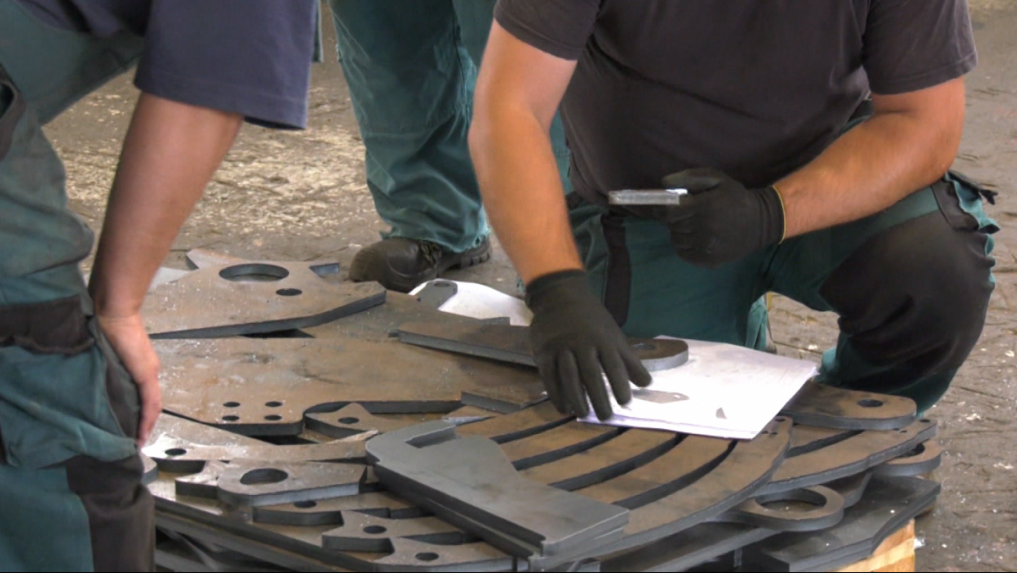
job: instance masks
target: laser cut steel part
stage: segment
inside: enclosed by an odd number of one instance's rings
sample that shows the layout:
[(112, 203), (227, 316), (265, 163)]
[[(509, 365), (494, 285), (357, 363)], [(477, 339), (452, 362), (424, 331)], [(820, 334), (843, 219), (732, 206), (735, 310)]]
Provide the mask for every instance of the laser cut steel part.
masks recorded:
[[(533, 354), (528, 328), (519, 326), (483, 324), (447, 324), (410, 323), (399, 326), (399, 339), (404, 343), (536, 368), (536, 363)], [(630, 339), (630, 344), (646, 368), (651, 372), (666, 370), (680, 366), (688, 361), (688, 346), (684, 341), (665, 339)]]
[(832, 570), (870, 556), (884, 539), (919, 515), (934, 503), (941, 489), (938, 483), (914, 477), (874, 477), (863, 499), (848, 511), (840, 524), (824, 532), (804, 534), (783, 534), (745, 549), (745, 562), (749, 567), (775, 571), (803, 571)]
[(629, 523), (625, 530), (625, 537), (618, 542), (605, 544), (598, 549), (599, 556), (614, 553), (656, 541), (722, 514), (729, 509), (756, 495), (760, 488), (768, 482), (783, 460), (790, 443), (791, 419), (777, 418), (752, 441), (736, 442), (732, 450), (707, 475), (708, 479), (700, 479), (648, 505), (632, 510)]
[(630, 472), (582, 489), (576, 492), (595, 500), (633, 509), (645, 506), (693, 484), (708, 475), (730, 455), (734, 446), (733, 441), (696, 436), (687, 436), (675, 447), (656, 459)]
[(605, 443), (558, 460), (521, 471), (523, 477), (569, 491), (585, 488), (628, 473), (653, 461), (678, 444), (681, 438), (673, 433), (645, 430), (629, 430)]
[(792, 441), (787, 457), (794, 457), (808, 453), (836, 444), (860, 433), (859, 431), (832, 429), (796, 424), (792, 430)]
[[(433, 352), (421, 349), (445, 366), (446, 376), (456, 375), (464, 404), (502, 413), (510, 413), (546, 400), (544, 389), (537, 373), (528, 368), (481, 359)], [(391, 292), (384, 305), (320, 326), (303, 330), (320, 339), (338, 338), (344, 340), (352, 338), (369, 342), (401, 344), (389, 335), (395, 334), (399, 325), (410, 322), (422, 322), (442, 324), (479, 323), (474, 319), (455, 315), (427, 308), (412, 296)], [(385, 349), (390, 354), (398, 351)]]
[(344, 512), (356, 512), (382, 518), (397, 519), (406, 519), (424, 516), (424, 511), (411, 503), (386, 492), (369, 492), (353, 496), (322, 500), (258, 507), (254, 507), (253, 518), (255, 523), (306, 527), (321, 526), (342, 526)]
[(415, 501), (453, 523), (461, 523), (463, 518), (478, 522), (492, 529), (484, 532), (473, 531), (490, 543), (521, 557), (552, 557), (585, 549), (593, 540), (604, 541), (603, 536), (618, 531), (628, 520), (628, 511), (527, 480), (518, 474), (498, 446), (492, 441), (477, 436), (454, 439), (454, 427), (444, 422), (432, 422), (397, 432), (380, 436), (368, 443), (368, 454), (382, 483), (394, 491)]
[(142, 450), (155, 461), (161, 470), (177, 473), (191, 473), (201, 471), (207, 461), (219, 461), (270, 460), (282, 463), (297, 462), (362, 462), (365, 458), (364, 444), (366, 435), (357, 436), (353, 438), (318, 444), (308, 444), (280, 447), (265, 443), (256, 445), (226, 446), (195, 444), (168, 434), (156, 434)]
[(458, 294), (458, 286), (455, 282), (439, 279), (428, 282), (424, 286), (416, 295), (417, 300), (429, 308), (438, 309), (452, 298)]
[(590, 449), (619, 436), (623, 431), (619, 428), (593, 425), (576, 422), (571, 422), (537, 435), (524, 438), (502, 445), (501, 451), (509, 459), (516, 470), (522, 470), (559, 460)]
[(788, 459), (775, 474), (771, 482), (762, 489), (761, 494), (773, 493), (823, 484), (838, 479), (863, 472), (907, 453), (919, 444), (933, 438), (936, 433), (936, 424), (927, 419), (922, 419), (903, 429), (894, 431), (868, 431), (820, 450)]
[(367, 432), (383, 433), (400, 429), (416, 423), (389, 419), (376, 416), (359, 404), (349, 404), (335, 411), (312, 413), (305, 414), (305, 428), (335, 438), (343, 438)]
[(349, 512), (343, 514), (341, 526), (326, 532), (322, 535), (322, 545), (326, 550), (336, 551), (372, 552), (381, 553), (386, 552), (391, 548), (393, 539), (407, 539), (446, 546), (463, 544), (471, 540), (468, 534), (444, 521), (435, 517), (426, 517), (398, 520), (379, 518), (360, 513)]
[(912, 424), (917, 418), (916, 404), (912, 400), (905, 398), (836, 388), (808, 381), (799, 392), (780, 413), (789, 416), (799, 424), (818, 427), (848, 430), (897, 430)]
[[(223, 340), (157, 341), (155, 346), (163, 365), (161, 376), (164, 392), (164, 409), (201, 422), (249, 435), (297, 435), (304, 429), (304, 414), (356, 402), (376, 413), (446, 413), (459, 407), (462, 386), (476, 386), (473, 376), (485, 374), (509, 384), (516, 382), (510, 371), (506, 378), (498, 364), (478, 370), (464, 360), (398, 344), (348, 339), (317, 340), (313, 339), (273, 340), (227, 339)], [(536, 393), (522, 385), (514, 390), (520, 394)]]
[[(713, 522), (706, 522), (691, 527), (678, 533), (634, 550), (607, 556), (602, 560), (602, 571), (676, 571), (687, 570), (715, 559), (726, 554), (777, 535), (782, 532), (747, 525)], [(859, 502), (871, 477), (871, 474), (862, 474), (833, 482), (827, 486), (838, 493), (844, 500), (846, 508), (852, 507)]]
[(884, 477), (903, 477), (920, 476), (928, 474), (936, 469), (941, 465), (943, 450), (933, 439), (917, 446), (913, 450), (898, 458), (889, 461), (882, 465), (876, 467), (871, 471), (874, 475)]
[[(316, 326), (384, 304), (387, 291), (377, 283), (336, 283), (323, 280), (312, 268), (303, 263), (247, 262), (201, 268), (173, 282), (158, 286), (146, 298), (141, 311), (146, 315), (146, 328), (152, 338), (214, 338), (274, 332)], [(238, 281), (247, 276), (269, 277), (276, 280)]]
[(305, 502), (357, 495), (360, 491), (366, 470), (366, 466), (350, 464), (298, 463), (280, 463), (244, 461), (229, 464), (219, 478), (217, 484), (217, 496), (220, 501), (231, 505), (258, 506)]
[[(842, 520), (846, 506), (844, 498), (836, 491), (821, 485), (774, 494), (758, 496), (742, 503), (716, 518), (720, 522), (736, 523), (774, 530), (792, 532), (818, 531), (834, 526)], [(766, 506), (778, 502), (801, 502), (815, 507), (806, 511), (780, 511)]]
[(391, 554), (374, 561), (373, 565), (383, 571), (407, 571), (411, 572), (432, 571), (454, 572), (485, 571), (525, 571), (525, 566), (509, 555), (485, 543), (472, 543), (449, 548), (407, 539), (392, 539)]

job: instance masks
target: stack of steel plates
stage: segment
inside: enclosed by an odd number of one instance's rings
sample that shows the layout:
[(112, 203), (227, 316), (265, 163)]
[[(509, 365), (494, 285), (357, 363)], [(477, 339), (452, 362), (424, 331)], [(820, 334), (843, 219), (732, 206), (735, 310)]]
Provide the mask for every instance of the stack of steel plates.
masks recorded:
[[(934, 504), (940, 485), (920, 477), (937, 467), (941, 453), (934, 443), (935, 423), (918, 417), (910, 400), (809, 384), (762, 433), (748, 442), (583, 424), (558, 413), (544, 398), (536, 371), (523, 365), (518, 339), (511, 339), (503, 362), (491, 326), (436, 311), (434, 302), (338, 282), (334, 268), (211, 259), (214, 263), (153, 291), (150, 307), (163, 309), (154, 329), (165, 340), (156, 342), (163, 361), (166, 411), (147, 447), (148, 481), (157, 500), (158, 564), (170, 570), (361, 570), (365, 571), (686, 570), (718, 561), (752, 570), (830, 570), (868, 557), (882, 540)], [(412, 332), (458, 340), (455, 353), (401, 343), (395, 333), (412, 322)], [(470, 341), (481, 343), (484, 354), (470, 352)], [(202, 295), (215, 292), (215, 305)]]

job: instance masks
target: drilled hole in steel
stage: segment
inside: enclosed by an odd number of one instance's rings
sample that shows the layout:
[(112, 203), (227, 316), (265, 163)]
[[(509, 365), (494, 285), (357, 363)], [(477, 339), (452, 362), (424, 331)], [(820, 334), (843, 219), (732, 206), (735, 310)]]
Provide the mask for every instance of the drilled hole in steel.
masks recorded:
[(432, 562), (437, 560), (441, 557), (437, 554), (432, 552), (423, 552), (415, 555), (415, 558), (420, 561), (427, 562)]
[(353, 417), (346, 417), (338, 419), (338, 422), (342, 424), (347, 425), (355, 424), (360, 422), (359, 418)]
[(237, 402), (234, 402), (230, 401), (232, 402), (227, 402), (223, 404), (224, 407), (229, 408), (236, 408), (240, 406), (241, 404)]
[(454, 286), (453, 283), (452, 283), (445, 281), (436, 281), (431, 284), (431, 286), (439, 288), (448, 288)]
[(283, 404), (282, 402), (274, 401), (270, 401), (265, 404), (266, 407), (273, 408), (277, 408), (282, 406)]
[(296, 507), (300, 509), (310, 509), (316, 507), (318, 504), (314, 501), (301, 501), (293, 504)]
[(768, 510), (780, 512), (795, 513), (809, 512), (818, 507), (824, 507), (828, 502), (827, 498), (817, 492), (805, 489), (799, 489), (780, 493), (760, 496), (756, 498), (757, 503)]
[(221, 278), (234, 282), (272, 282), (284, 279), (289, 276), (289, 271), (285, 268), (274, 265), (254, 263), (256, 264), (247, 264), (235, 265), (221, 270), (219, 274)]
[(244, 485), (260, 485), (280, 483), (288, 479), (289, 475), (285, 472), (281, 470), (270, 468), (263, 468), (249, 471), (240, 478), (240, 483)]
[(282, 417), (278, 415), (269, 415), (264, 417), (265, 420), (270, 421), (278, 421), (282, 420)]
[(864, 408), (878, 408), (884, 405), (882, 401), (871, 399), (865, 399), (858, 401), (858, 405)]
[(643, 351), (652, 351), (656, 349), (656, 345), (651, 343), (642, 342), (632, 345), (632, 350)]
[(287, 288), (289, 289), (281, 289), (276, 291), (276, 295), (287, 297), (292, 297), (301, 295), (302, 291), (299, 289)]
[(177, 457), (185, 455), (188, 451), (186, 449), (178, 448), (174, 448), (165, 451), (165, 455), (172, 457)]
[(899, 430), (899, 433), (906, 434), (904, 433), (908, 433), (908, 430), (906, 429), (903, 429)]
[(928, 424), (932, 423), (930, 419), (921, 419), (919, 423)]
[(375, 525), (371, 525), (373, 526), (368, 526), (363, 528), (363, 532), (374, 535), (386, 533), (388, 529), (382, 526)]
[(233, 415), (228, 415), (230, 416), (225, 416), (224, 415), (223, 420), (227, 422), (235, 422), (239, 421), (240, 417)]

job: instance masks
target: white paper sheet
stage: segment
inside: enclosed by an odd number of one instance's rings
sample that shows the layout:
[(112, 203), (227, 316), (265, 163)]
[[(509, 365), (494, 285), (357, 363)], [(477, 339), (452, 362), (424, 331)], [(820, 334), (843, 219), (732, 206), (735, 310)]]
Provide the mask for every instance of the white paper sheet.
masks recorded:
[[(773, 355), (732, 345), (686, 340), (690, 348), (690, 361), (676, 369), (655, 373), (653, 385), (644, 390), (634, 389), (634, 400), (624, 408), (612, 401), (615, 416), (603, 424), (625, 427), (655, 429), (732, 439), (753, 439), (817, 372), (817, 365), (811, 362)], [(439, 310), (476, 318), (511, 317), (513, 324), (528, 325), (533, 317), (522, 300), (475, 283), (457, 282), (460, 291)], [(602, 424), (593, 414), (582, 421), (597, 424)]]
[(816, 363), (784, 357), (726, 344), (686, 340), (690, 348), (690, 357), (687, 363), (677, 368), (653, 374), (653, 384), (645, 389), (634, 389), (632, 402), (624, 407), (612, 402), (615, 416), (602, 423), (592, 414), (583, 422), (638, 428), (656, 429), (734, 439), (752, 439), (771, 421), (817, 371)]

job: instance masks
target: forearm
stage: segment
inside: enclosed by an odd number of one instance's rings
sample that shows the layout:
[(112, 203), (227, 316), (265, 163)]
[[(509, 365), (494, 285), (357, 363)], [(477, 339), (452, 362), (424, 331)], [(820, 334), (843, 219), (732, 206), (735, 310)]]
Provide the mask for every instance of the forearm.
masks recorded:
[(505, 106), (476, 115), (470, 137), (471, 150), (486, 209), (492, 225), (509, 257), (525, 283), (554, 272), (582, 268), (568, 220), (566, 204), (548, 132), (548, 126), (526, 110)]
[(856, 220), (884, 210), (913, 192), (936, 181), (948, 170), (959, 148), (963, 121), (963, 91), (958, 105), (948, 106), (944, 113), (955, 117), (933, 121), (925, 114), (901, 111), (879, 113), (841, 137), (815, 160), (797, 172), (776, 183), (784, 202), (786, 214), (786, 236), (790, 237)]
[(90, 285), (90, 292), (95, 301), (98, 313), (107, 316), (128, 316), (138, 312), (153, 276), (165, 258), (180, 229), (235, 139), (242, 121), (241, 116), (174, 102), (143, 93), (139, 100), (127, 135), (111, 193)]

